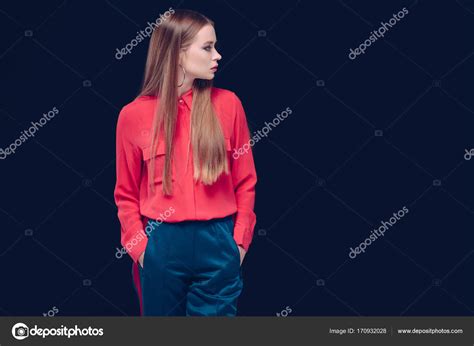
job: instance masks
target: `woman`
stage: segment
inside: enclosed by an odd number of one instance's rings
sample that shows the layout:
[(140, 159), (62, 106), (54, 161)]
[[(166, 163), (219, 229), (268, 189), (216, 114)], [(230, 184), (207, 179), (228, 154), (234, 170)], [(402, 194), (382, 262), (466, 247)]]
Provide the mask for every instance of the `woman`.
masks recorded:
[(252, 240), (256, 219), (254, 211), (256, 175), (245, 113), (240, 100), (233, 92), (211, 86), (221, 56), (215, 48), (216, 38), (213, 21), (198, 13), (188, 10), (175, 10), (173, 14), (156, 27), (150, 41), (142, 90), (136, 99), (122, 108), (117, 123), (116, 151), (117, 177), (114, 195), (121, 227), (121, 242), (133, 260), (133, 271), (142, 314), (159, 316), (175, 315), (236, 316), (237, 300), (243, 288), (241, 264)]

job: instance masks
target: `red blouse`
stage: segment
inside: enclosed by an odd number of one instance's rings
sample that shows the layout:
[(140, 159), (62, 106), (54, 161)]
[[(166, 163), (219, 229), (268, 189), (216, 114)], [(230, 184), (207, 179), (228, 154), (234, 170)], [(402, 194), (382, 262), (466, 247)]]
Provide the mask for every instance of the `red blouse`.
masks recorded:
[(211, 93), (211, 100), (223, 130), (230, 167), (230, 174), (223, 173), (214, 184), (207, 186), (193, 180), (193, 162), (192, 145), (187, 154), (190, 131), (190, 118), (193, 90), (189, 90), (179, 97), (177, 120), (174, 148), (174, 162), (171, 170), (172, 174), (173, 196), (163, 196), (161, 190), (165, 153), (165, 144), (161, 135), (155, 156), (154, 193), (148, 187), (148, 168), (151, 155), (151, 130), (155, 107), (159, 102), (159, 98), (148, 96), (141, 96), (123, 107), (118, 118), (116, 133), (116, 172), (117, 176), (114, 195), (121, 227), (121, 243), (136, 264), (148, 241), (144, 229), (149, 219), (177, 222), (187, 220), (206, 220), (223, 217), (234, 214), (234, 240), (247, 251), (252, 240), (256, 219), (254, 211), (255, 187), (257, 180), (252, 151), (249, 142), (250, 138), (245, 113), (240, 99), (231, 91), (213, 87)]

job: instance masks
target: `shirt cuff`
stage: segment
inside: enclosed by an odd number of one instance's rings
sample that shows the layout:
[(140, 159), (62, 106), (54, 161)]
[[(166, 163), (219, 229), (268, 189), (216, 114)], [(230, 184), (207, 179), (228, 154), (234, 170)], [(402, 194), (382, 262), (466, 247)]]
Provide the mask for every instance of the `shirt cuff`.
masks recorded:
[(247, 216), (247, 222), (242, 222), (242, 216), (244, 215), (238, 213), (234, 220), (235, 224), (234, 229), (234, 239), (237, 245), (242, 246), (245, 250), (247, 252), (252, 241), (253, 237), (253, 233), (256, 222), (255, 214)]
[(147, 236), (143, 229), (143, 225), (139, 225), (141, 226), (134, 232), (132, 232), (133, 235), (128, 237), (124, 240), (122, 244), (125, 249), (132, 259), (134, 263), (137, 263), (140, 256), (145, 250), (148, 240)]

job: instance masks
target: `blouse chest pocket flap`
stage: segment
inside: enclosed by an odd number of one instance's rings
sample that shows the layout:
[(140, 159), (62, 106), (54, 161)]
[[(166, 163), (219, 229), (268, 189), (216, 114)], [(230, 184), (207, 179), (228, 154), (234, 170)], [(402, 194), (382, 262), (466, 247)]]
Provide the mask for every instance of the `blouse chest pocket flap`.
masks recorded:
[(150, 176), (151, 163), (151, 159), (154, 155), (154, 163), (155, 167), (154, 172), (154, 182), (162, 182), (163, 177), (163, 173), (165, 161), (165, 141), (160, 141), (156, 151), (152, 157), (152, 147), (150, 146), (146, 147), (142, 149), (143, 160), (146, 168), (148, 172), (148, 176)]

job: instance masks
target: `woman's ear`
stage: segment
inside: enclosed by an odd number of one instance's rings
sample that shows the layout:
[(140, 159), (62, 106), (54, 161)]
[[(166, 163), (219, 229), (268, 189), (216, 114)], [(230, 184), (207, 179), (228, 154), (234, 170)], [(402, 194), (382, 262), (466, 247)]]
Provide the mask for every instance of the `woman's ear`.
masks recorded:
[(186, 59), (187, 49), (182, 48), (181, 50), (180, 48), (179, 57), (179, 64), (182, 66), (184, 66), (184, 63)]

